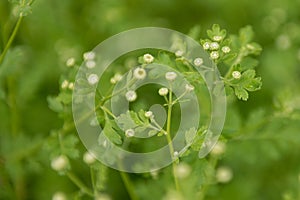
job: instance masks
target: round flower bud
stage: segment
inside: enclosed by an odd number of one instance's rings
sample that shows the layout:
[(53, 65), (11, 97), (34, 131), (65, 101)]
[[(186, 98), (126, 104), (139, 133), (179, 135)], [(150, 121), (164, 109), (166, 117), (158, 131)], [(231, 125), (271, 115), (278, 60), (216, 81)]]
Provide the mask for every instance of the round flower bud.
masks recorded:
[(75, 65), (75, 58), (72, 57), (70, 58), (66, 61), (66, 65), (67, 67), (71, 67)]
[(179, 57), (183, 56), (184, 52), (181, 50), (177, 50), (175, 53), (176, 58), (177, 57)]
[(160, 96), (166, 96), (168, 93), (168, 89), (164, 87), (162, 88), (160, 88), (158, 92)]
[(191, 172), (191, 168), (188, 164), (182, 163), (181, 163), (177, 165), (175, 169), (175, 173), (178, 178), (181, 179), (187, 178), (190, 174)]
[(145, 113), (145, 117), (150, 118), (153, 116), (153, 112), (152, 111), (148, 111), (146, 112)]
[(209, 42), (205, 42), (203, 45), (203, 49), (206, 50), (208, 50), (210, 47), (210, 43)]
[(226, 144), (223, 142), (219, 141), (214, 147), (211, 152), (212, 155), (219, 156), (223, 154), (225, 152), (226, 148)]
[(69, 162), (67, 157), (63, 155), (62, 155), (60, 156), (59, 156), (55, 158), (51, 161), (51, 166), (54, 170), (58, 171), (62, 171), (66, 169), (67, 169)]
[(142, 68), (139, 67), (134, 70), (133, 75), (135, 78), (140, 80), (145, 78), (146, 76), (146, 70)]
[(94, 163), (95, 163), (96, 159), (96, 157), (93, 153), (89, 152), (85, 152), (85, 154), (83, 156), (83, 160), (86, 164), (90, 165)]
[(220, 46), (219, 45), (217, 42), (212, 42), (210, 45), (210, 49), (213, 50), (218, 50)]
[(194, 59), (194, 65), (198, 67), (202, 65), (203, 63), (203, 59), (201, 58), (198, 58)]
[(216, 172), (216, 178), (218, 182), (222, 183), (226, 183), (230, 181), (232, 179), (233, 175), (232, 170), (228, 167), (219, 167)]
[(219, 57), (219, 53), (217, 51), (213, 51), (210, 53), (210, 57), (213, 59), (218, 59)]
[(175, 72), (168, 72), (165, 74), (165, 78), (169, 81), (174, 81), (176, 79), (177, 75)]
[(193, 91), (194, 90), (194, 86), (190, 85), (191, 84), (186, 84), (185, 87), (186, 91), (189, 92)]
[(173, 155), (176, 159), (179, 155), (179, 152), (177, 151), (175, 151)]
[(52, 200), (67, 200), (67, 199), (66, 195), (62, 192), (57, 192), (52, 196)]
[(121, 80), (123, 76), (122, 75), (117, 73), (117, 74), (114, 75), (110, 80), (111, 83), (114, 84), (115, 84)]
[(231, 51), (230, 47), (226, 46), (222, 47), (222, 52), (225, 53), (229, 53)]
[(143, 59), (145, 63), (149, 64), (153, 62), (154, 61), (154, 57), (150, 54), (144, 54)]
[(219, 41), (220, 41), (224, 38), (222, 36), (216, 35), (217, 36), (213, 36), (213, 40), (218, 42)]
[(91, 85), (96, 85), (94, 84), (98, 83), (99, 79), (98, 75), (94, 74), (90, 74), (88, 77), (88, 83)]
[(96, 62), (93, 60), (87, 60), (85, 64), (87, 68), (91, 69), (95, 67), (96, 66)]
[(94, 52), (90, 51), (91, 52), (87, 52), (83, 54), (84, 61), (85, 60), (91, 60), (95, 59), (95, 55), (96, 56)]
[(68, 88), (71, 90), (75, 89), (74, 88), (74, 84), (75, 83), (71, 82), (68, 84)]
[(240, 79), (241, 77), (241, 73), (238, 71), (233, 71), (232, 73), (232, 77), (235, 79)]
[(61, 85), (62, 90), (63, 89), (66, 89), (68, 87), (69, 83), (67, 80), (64, 80)]
[(125, 132), (125, 136), (129, 138), (134, 136), (135, 134), (134, 130), (132, 129), (127, 129)]
[(126, 92), (125, 96), (127, 100), (127, 101), (132, 102), (136, 100), (137, 99), (137, 95), (135, 91), (131, 90), (127, 91), (129, 92)]

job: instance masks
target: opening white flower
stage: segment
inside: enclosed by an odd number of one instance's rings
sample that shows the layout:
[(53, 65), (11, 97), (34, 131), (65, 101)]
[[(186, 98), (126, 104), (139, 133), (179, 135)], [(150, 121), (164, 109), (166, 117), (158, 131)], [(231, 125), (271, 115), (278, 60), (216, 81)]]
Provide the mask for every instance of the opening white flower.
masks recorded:
[(96, 62), (93, 60), (87, 60), (85, 64), (87, 68), (91, 69), (95, 67), (96, 66)]
[(213, 51), (210, 53), (210, 57), (213, 59), (218, 59), (219, 57), (219, 53), (217, 51)]
[(210, 43), (209, 42), (205, 42), (203, 45), (203, 47), (206, 51), (207, 50), (210, 48)]
[(153, 112), (152, 111), (148, 111), (146, 112), (145, 113), (145, 117), (149, 118), (153, 117)]
[(175, 72), (167, 72), (165, 75), (166, 80), (170, 81), (174, 81), (176, 79), (177, 75)]
[(218, 182), (222, 183), (226, 183), (230, 181), (232, 179), (233, 175), (232, 170), (228, 167), (219, 167), (216, 172), (216, 178)]
[(214, 36), (213, 39), (214, 41), (218, 41), (217, 42), (222, 40), (224, 38), (222, 36), (216, 35), (218, 36)]
[(222, 51), (225, 53), (229, 53), (231, 51), (230, 47), (226, 46), (224, 46), (223, 48), (222, 46)]
[(233, 71), (232, 73), (232, 77), (235, 79), (240, 79), (241, 77), (241, 73), (238, 71)]
[(90, 85), (94, 85), (94, 84), (98, 83), (99, 79), (98, 75), (94, 74), (90, 74), (88, 77), (88, 81)]
[(96, 157), (93, 153), (89, 152), (85, 152), (85, 154), (83, 156), (83, 160), (86, 164), (90, 165), (94, 163), (95, 163), (96, 159)]
[(132, 102), (136, 100), (137, 99), (137, 95), (135, 91), (131, 90), (130, 90), (126, 92), (125, 96), (127, 100), (127, 101)]
[(200, 66), (202, 65), (204, 61), (203, 60), (202, 58), (197, 58), (195, 59), (194, 60), (194, 65), (199, 67)]
[(75, 58), (72, 57), (70, 58), (66, 61), (66, 65), (67, 67), (71, 67), (75, 65)]
[(217, 42), (212, 42), (210, 45), (210, 49), (213, 50), (218, 50), (220, 46), (219, 45)]
[(133, 73), (134, 77), (137, 79), (141, 80), (145, 78), (147, 74), (145, 69), (139, 67), (135, 69)]
[(166, 96), (168, 93), (168, 88), (162, 87), (164, 88), (160, 88), (158, 92), (160, 96)]
[(51, 161), (51, 166), (54, 170), (59, 171), (65, 170), (68, 166), (69, 162), (67, 157), (63, 155), (59, 156), (55, 158)]
[(189, 84), (186, 84), (185, 87), (186, 91), (189, 92), (193, 91), (194, 90), (194, 86)]
[(85, 60), (91, 60), (95, 59), (95, 55), (96, 56), (94, 52), (90, 51), (91, 52), (87, 52), (83, 54), (84, 61)]
[(136, 134), (135, 133), (133, 129), (127, 129), (125, 132), (125, 136), (128, 137), (132, 137)]
[(154, 61), (154, 57), (150, 54), (144, 54), (143, 59), (145, 63), (149, 64), (153, 62)]

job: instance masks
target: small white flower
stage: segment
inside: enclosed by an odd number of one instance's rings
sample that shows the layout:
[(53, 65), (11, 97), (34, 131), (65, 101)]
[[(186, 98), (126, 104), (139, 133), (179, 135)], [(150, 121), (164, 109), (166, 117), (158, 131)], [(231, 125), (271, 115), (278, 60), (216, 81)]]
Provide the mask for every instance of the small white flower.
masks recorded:
[(132, 102), (136, 100), (137, 96), (136, 92), (132, 90), (130, 90), (126, 92), (125, 96), (127, 100), (127, 101)]
[(87, 68), (91, 69), (95, 67), (96, 66), (96, 62), (93, 60), (87, 60), (85, 64)]
[(150, 118), (153, 116), (153, 112), (152, 111), (148, 111), (146, 112), (145, 113), (145, 117)]
[(90, 165), (94, 163), (96, 161), (96, 157), (93, 153), (89, 152), (85, 152), (85, 154), (83, 156), (83, 160), (86, 164)]
[(125, 132), (125, 136), (128, 137), (132, 137), (136, 134), (135, 133), (133, 129), (127, 129)]
[(225, 152), (226, 148), (226, 144), (223, 142), (219, 141), (214, 147), (211, 152), (212, 155), (219, 156), (223, 154)]
[(96, 85), (94, 84), (98, 83), (99, 79), (98, 75), (94, 74), (90, 74), (88, 77), (88, 81), (90, 85)]
[(69, 162), (67, 157), (63, 155), (59, 156), (55, 158), (51, 161), (51, 166), (54, 170), (59, 171), (65, 170), (68, 166)]
[(72, 57), (70, 58), (66, 61), (66, 65), (67, 67), (71, 67), (75, 65), (75, 58)]
[(208, 50), (210, 47), (210, 43), (209, 42), (205, 42), (203, 45), (203, 49)]
[(64, 80), (61, 85), (62, 90), (63, 89), (66, 89), (68, 87), (69, 83), (67, 80)]
[(175, 72), (167, 72), (165, 75), (166, 80), (170, 81), (174, 81), (176, 79), (177, 75)]
[(203, 63), (204, 62), (202, 58), (198, 58), (194, 59), (194, 65), (198, 67), (202, 65)]
[(184, 53), (182, 50), (178, 50), (175, 52), (175, 56), (178, 57), (182, 57)]
[(91, 52), (87, 52), (83, 54), (84, 61), (85, 60), (94, 60), (96, 55), (95, 54), (94, 52), (90, 51)]
[(177, 151), (175, 151), (173, 155), (176, 159), (179, 155), (179, 152)]
[(232, 77), (235, 79), (240, 79), (241, 77), (241, 73), (238, 71), (233, 71), (232, 73)]
[(62, 192), (57, 192), (52, 196), (52, 200), (67, 200), (67, 199), (66, 195)]
[(222, 40), (224, 38), (221, 36), (217, 36), (219, 35), (213, 37), (214, 42), (215, 41), (217, 41), (217, 42)]
[(143, 58), (144, 62), (148, 64), (153, 62), (154, 61), (154, 57), (150, 54), (144, 54)]
[(210, 57), (213, 59), (218, 59), (219, 57), (219, 53), (217, 51), (213, 51), (210, 53)]
[(186, 91), (189, 92), (193, 91), (194, 90), (194, 86), (189, 84), (186, 84), (185, 87)]
[(160, 88), (158, 92), (160, 96), (166, 96), (168, 93), (168, 88), (162, 87), (164, 88)]
[(225, 53), (229, 53), (231, 51), (230, 47), (226, 46), (224, 46), (223, 48), (222, 46), (222, 51)]
[(218, 50), (220, 46), (219, 45), (217, 42), (212, 42), (210, 45), (210, 49), (213, 50)]
[(68, 84), (68, 88), (71, 90), (75, 89), (74, 88), (74, 84), (75, 83), (71, 82)]
[(123, 76), (120, 74), (118, 73), (114, 75), (110, 80), (111, 83), (114, 84), (115, 84), (121, 80)]
[(191, 168), (188, 164), (182, 163), (181, 163), (177, 165), (175, 169), (175, 173), (178, 178), (183, 179), (188, 177), (191, 173)]
[(230, 181), (232, 179), (233, 175), (232, 170), (228, 167), (219, 167), (216, 172), (216, 178), (218, 182), (222, 183), (226, 183)]
[(134, 77), (137, 79), (141, 80), (145, 78), (147, 74), (145, 69), (139, 67), (135, 69), (133, 73)]

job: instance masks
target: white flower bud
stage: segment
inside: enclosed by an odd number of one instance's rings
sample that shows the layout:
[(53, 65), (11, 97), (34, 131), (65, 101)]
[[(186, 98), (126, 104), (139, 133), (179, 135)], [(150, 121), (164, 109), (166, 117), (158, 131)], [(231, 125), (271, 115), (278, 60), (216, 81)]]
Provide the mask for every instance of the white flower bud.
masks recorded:
[(154, 61), (154, 57), (150, 54), (145, 54), (143, 57), (144, 62), (148, 64), (152, 63)]
[(175, 52), (175, 56), (178, 57), (182, 57), (184, 53), (182, 50), (178, 50)]
[(232, 73), (232, 77), (235, 79), (240, 79), (241, 77), (241, 73), (238, 71), (233, 71)]
[(210, 57), (213, 59), (218, 59), (219, 57), (219, 53), (217, 51), (213, 51), (210, 53)]
[(127, 91), (129, 92), (126, 92), (125, 96), (127, 100), (127, 101), (132, 102), (136, 100), (137, 99), (137, 95), (135, 91), (131, 90)]
[(203, 45), (203, 49), (206, 50), (208, 50), (210, 47), (210, 43), (209, 42), (205, 42)]
[(89, 152), (85, 152), (85, 154), (83, 156), (83, 160), (86, 164), (90, 165), (94, 163), (95, 163), (96, 159), (96, 157), (93, 153)]
[(66, 89), (68, 87), (69, 83), (67, 80), (64, 80), (61, 85), (62, 90), (63, 89)]
[(230, 181), (231, 181), (231, 180), (233, 176), (232, 170), (228, 167), (219, 167), (216, 172), (216, 178), (218, 182), (222, 183), (226, 183)]
[(181, 179), (187, 178), (191, 173), (191, 168), (188, 164), (182, 163), (181, 163), (177, 165), (175, 169), (175, 173), (178, 178)]
[(60, 156), (55, 158), (51, 161), (51, 166), (54, 170), (59, 171), (61, 171), (67, 169), (69, 162), (67, 157), (63, 155)]
[(175, 72), (167, 72), (165, 75), (166, 80), (170, 81), (174, 81), (176, 79), (177, 75)]
[(162, 88), (160, 88), (158, 92), (160, 96), (166, 96), (168, 93), (168, 89), (164, 87)]
[(91, 52), (87, 52), (83, 54), (84, 61), (85, 60), (94, 60), (96, 55), (95, 54), (94, 52), (90, 51)]
[(220, 46), (219, 45), (217, 42), (212, 42), (210, 45), (210, 49), (213, 50), (218, 50)]
[(75, 83), (71, 82), (68, 84), (68, 88), (71, 90), (75, 89), (74, 88), (74, 84)]
[(175, 151), (173, 155), (176, 159), (179, 155), (179, 152), (177, 151)]
[(218, 36), (214, 36), (213, 39), (214, 41), (218, 41), (217, 42), (222, 40), (224, 38), (222, 36), (216, 35)]
[(66, 61), (66, 66), (69, 67), (73, 67), (75, 64), (75, 58), (72, 57), (70, 58)]
[(153, 112), (152, 111), (148, 111), (146, 112), (145, 113), (145, 117), (149, 118), (153, 117)]
[(194, 90), (194, 86), (190, 85), (191, 84), (186, 84), (185, 87), (186, 91), (189, 92), (193, 91)]
[(194, 59), (194, 65), (198, 67), (202, 65), (203, 63), (203, 59), (201, 58), (198, 58)]
[(135, 69), (133, 73), (133, 76), (137, 79), (141, 80), (145, 78), (147, 74), (145, 69), (139, 67)]
[(123, 76), (120, 74), (118, 73), (114, 75), (110, 80), (111, 83), (114, 84), (115, 84), (121, 80)]
[(132, 129), (127, 129), (125, 132), (125, 136), (129, 138), (134, 136), (135, 134), (134, 130)]
[(67, 199), (66, 195), (62, 192), (57, 192), (52, 196), (52, 200), (67, 200)]
[(224, 142), (218, 141), (220, 142), (217, 142), (213, 149), (212, 148), (211, 154), (216, 156), (220, 156), (221, 155), (225, 152), (226, 148), (226, 144)]
[(222, 47), (222, 52), (225, 53), (229, 53), (231, 51), (230, 47), (226, 46)]
[(90, 74), (88, 77), (88, 81), (90, 85), (96, 85), (94, 84), (98, 83), (99, 79), (98, 75), (94, 74)]
[(96, 62), (93, 60), (87, 60), (85, 64), (87, 68), (91, 69), (95, 67), (96, 66)]

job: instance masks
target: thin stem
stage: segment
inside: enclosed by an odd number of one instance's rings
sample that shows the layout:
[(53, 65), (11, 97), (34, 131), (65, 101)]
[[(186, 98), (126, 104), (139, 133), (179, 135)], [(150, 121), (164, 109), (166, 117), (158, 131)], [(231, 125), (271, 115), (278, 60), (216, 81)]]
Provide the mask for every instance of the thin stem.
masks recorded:
[(14, 40), (19, 28), (22, 21), (23, 17), (24, 16), (20, 15), (15, 26), (11, 35), (3, 51), (0, 56), (0, 65), (1, 65), (11, 45)]
[[(174, 147), (172, 142), (171, 133), (171, 123), (172, 109), (173, 105), (172, 100), (172, 88), (170, 87), (169, 95), (168, 106), (167, 124), (166, 137), (168, 143), (169, 149), (172, 159), (173, 160), (174, 160)], [(181, 191), (180, 190), (179, 182), (176, 175), (176, 165), (173, 161), (172, 163), (172, 166), (173, 174), (175, 185), (177, 191)]]
[(98, 195), (97, 194), (96, 182), (95, 177), (94, 170), (91, 166), (90, 169), (91, 182), (92, 182), (94, 196)]
[(101, 109), (106, 113), (115, 119), (117, 118), (110, 110), (103, 106), (101, 106)]
[(94, 195), (92, 191), (85, 185), (82, 182), (79, 178), (72, 173), (71, 172), (67, 172), (67, 174), (66, 174), (71, 181), (84, 193), (92, 197), (94, 197)]
[(138, 196), (135, 194), (134, 190), (133, 185), (127, 173), (126, 172), (122, 172), (121, 170), (120, 174), (123, 182), (129, 195), (131, 200), (139, 200)]

